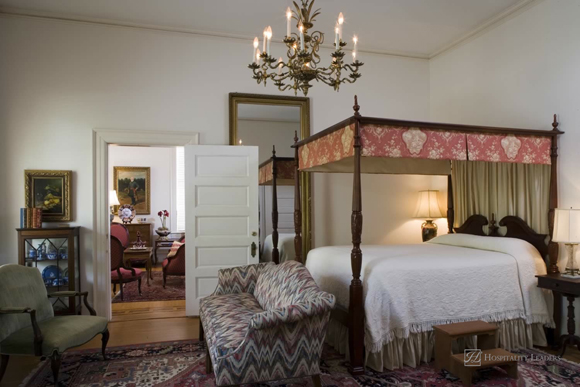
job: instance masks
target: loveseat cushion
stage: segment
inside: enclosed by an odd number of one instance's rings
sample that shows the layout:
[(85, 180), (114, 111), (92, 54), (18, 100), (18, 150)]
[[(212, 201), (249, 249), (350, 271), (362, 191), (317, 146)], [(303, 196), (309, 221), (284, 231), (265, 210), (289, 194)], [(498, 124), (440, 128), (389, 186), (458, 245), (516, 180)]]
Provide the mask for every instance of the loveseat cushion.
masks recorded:
[[(79, 346), (91, 340), (92, 338), (101, 333), (107, 328), (107, 319), (103, 317), (80, 315), (73, 315), (69, 316), (61, 316), (47, 319), (38, 323), (40, 329), (44, 339), (42, 345), (42, 355), (49, 356), (56, 352), (61, 353), (70, 348)], [(0, 352), (7, 354), (20, 355), (34, 355), (34, 335), (32, 325), (15, 332), (9, 336), (0, 343)]]
[(215, 295), (201, 299), (200, 304), (200, 319), (201, 317), (207, 343), (213, 353), (214, 357), (223, 356), (235, 351), (243, 341), (247, 333), (252, 315), (263, 312), (258, 302), (252, 294), (246, 293), (239, 293), (235, 294)]
[(258, 278), (254, 294), (261, 308), (267, 311), (286, 307), (304, 302), (310, 299), (315, 299), (320, 292), (320, 290), (309, 272), (304, 265), (296, 261), (287, 261), (279, 265), (267, 266)]

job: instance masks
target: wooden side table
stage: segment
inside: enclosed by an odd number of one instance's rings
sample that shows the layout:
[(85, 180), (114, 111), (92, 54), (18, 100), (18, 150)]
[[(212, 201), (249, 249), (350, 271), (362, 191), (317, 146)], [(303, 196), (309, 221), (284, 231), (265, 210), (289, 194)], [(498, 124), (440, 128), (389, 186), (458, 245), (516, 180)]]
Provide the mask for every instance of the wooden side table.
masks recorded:
[(560, 274), (550, 274), (546, 275), (535, 276), (538, 278), (538, 287), (551, 290), (557, 294), (564, 296), (568, 301), (567, 325), (568, 333), (561, 336), (559, 341), (561, 348), (560, 357), (563, 356), (568, 345), (576, 346), (580, 351), (580, 337), (575, 335), (574, 302), (575, 298), (580, 297), (580, 278), (572, 278), (564, 277)]
[(149, 280), (152, 279), (152, 247), (148, 247), (143, 249), (136, 249), (128, 248), (124, 250), (123, 261), (125, 265), (128, 261), (131, 265), (131, 260), (140, 260), (138, 261), (146, 260), (147, 281), (147, 285), (151, 285), (150, 284)]

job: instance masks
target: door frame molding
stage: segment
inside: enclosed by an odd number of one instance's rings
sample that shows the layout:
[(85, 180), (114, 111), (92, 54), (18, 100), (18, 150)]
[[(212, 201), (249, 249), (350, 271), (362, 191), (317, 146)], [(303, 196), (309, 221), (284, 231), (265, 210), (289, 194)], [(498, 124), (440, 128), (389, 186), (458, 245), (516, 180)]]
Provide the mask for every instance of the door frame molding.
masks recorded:
[(108, 145), (133, 146), (174, 146), (195, 145), (199, 144), (199, 132), (170, 131), (99, 129), (93, 129), (93, 224), (92, 237), (93, 251), (92, 262), (93, 284), (93, 303), (98, 315), (105, 317), (110, 321), (112, 317), (112, 312), (110, 290), (110, 265), (109, 252), (110, 210), (108, 206)]

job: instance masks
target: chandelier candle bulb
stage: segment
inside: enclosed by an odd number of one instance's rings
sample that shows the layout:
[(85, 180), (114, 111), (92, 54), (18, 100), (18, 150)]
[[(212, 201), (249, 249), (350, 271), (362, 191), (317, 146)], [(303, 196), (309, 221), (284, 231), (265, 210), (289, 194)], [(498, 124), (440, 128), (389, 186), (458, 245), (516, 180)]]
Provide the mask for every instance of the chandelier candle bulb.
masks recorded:
[(263, 41), (263, 47), (262, 52), (266, 52), (267, 44), (267, 28), (265, 28), (263, 32), (263, 36), (264, 40)]
[(267, 54), (270, 54), (270, 43), (273, 35), (271, 26), (268, 26), (267, 31), (267, 50)]
[(338, 18), (338, 27), (339, 41), (342, 40), (343, 25), (344, 21), (344, 17), (342, 12), (340, 12)]
[(339, 30), (338, 23), (335, 28), (335, 47), (336, 51), (339, 51), (340, 47), (339, 42), (340, 41), (339, 34)]
[(283, 60), (281, 56), (278, 61), (278, 75), (281, 75), (282, 69)]
[(291, 36), (291, 24), (292, 12), (289, 6), (286, 11), (287, 25), (287, 30), (286, 35), (289, 39)]
[(357, 51), (357, 46), (358, 40), (357, 36), (354, 36), (353, 39), (353, 49), (352, 54), (353, 58), (353, 62), (356, 61)]
[(253, 57), (252, 59), (253, 63), (256, 63), (256, 50), (258, 49), (259, 45), (259, 41), (257, 37), (256, 36), (253, 42)]
[(261, 57), (260, 59), (261, 53), (259, 49), (257, 49), (256, 54), (256, 62), (259, 66), (261, 62)]

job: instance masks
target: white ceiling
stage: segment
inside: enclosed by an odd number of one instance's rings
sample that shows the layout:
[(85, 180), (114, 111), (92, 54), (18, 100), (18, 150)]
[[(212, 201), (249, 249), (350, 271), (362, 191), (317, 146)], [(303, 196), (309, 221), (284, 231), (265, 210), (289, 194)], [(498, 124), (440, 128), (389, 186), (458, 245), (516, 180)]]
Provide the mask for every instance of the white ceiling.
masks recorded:
[[(343, 12), (345, 16), (344, 36), (350, 38), (354, 33), (360, 37), (360, 50), (423, 57), (429, 57), (494, 21), (520, 8), (532, 0), (316, 0), (315, 7), (323, 8), (314, 28), (327, 34), (327, 43), (333, 43), (331, 38), (335, 21), (339, 12)], [(284, 11), (292, 2), (288, 0), (46, 0), (0, 0), (0, 12), (25, 14), (136, 25), (238, 37), (250, 40), (257, 35), (268, 25), (272, 26), (275, 40), (281, 40), (286, 29)]]
[(300, 122), (300, 107), (296, 106), (266, 105), (248, 104), (238, 104), (238, 119), (243, 120), (275, 121), (290, 122)]

